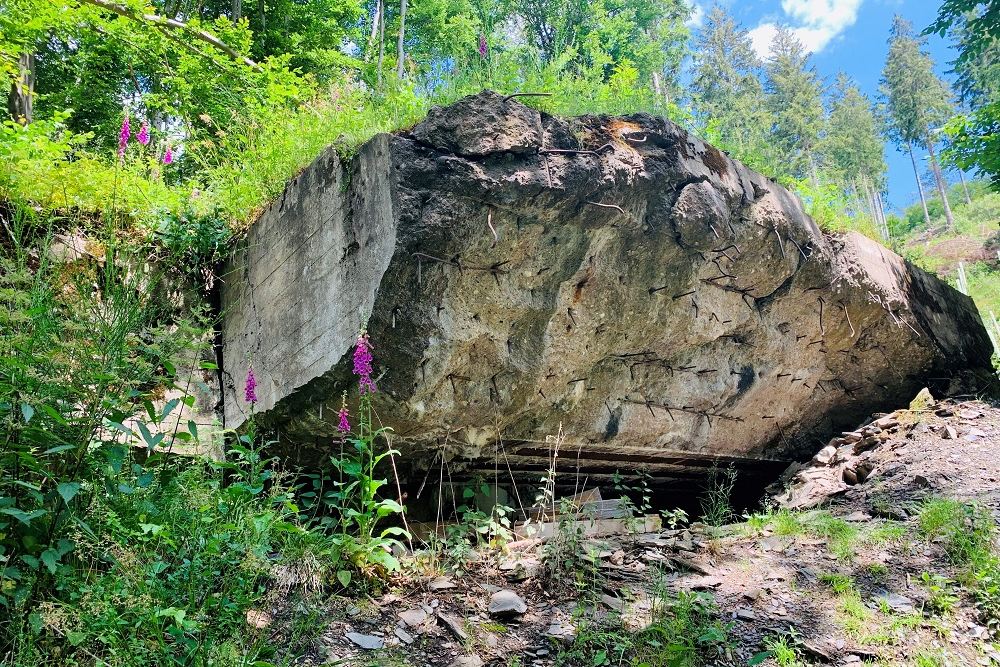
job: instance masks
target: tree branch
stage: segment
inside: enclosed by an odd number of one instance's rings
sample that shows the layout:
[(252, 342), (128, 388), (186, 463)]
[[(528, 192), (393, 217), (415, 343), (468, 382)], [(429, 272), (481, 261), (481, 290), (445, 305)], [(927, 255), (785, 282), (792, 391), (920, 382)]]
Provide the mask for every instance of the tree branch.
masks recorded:
[(155, 14), (138, 14), (128, 7), (108, 0), (80, 0), (80, 1), (111, 12), (123, 17), (136, 21), (149, 23), (161, 29), (168, 28), (183, 31), (200, 40), (209, 44), (233, 59), (257, 70), (261, 69), (259, 64), (236, 50), (211, 33), (191, 26), (185, 22)]

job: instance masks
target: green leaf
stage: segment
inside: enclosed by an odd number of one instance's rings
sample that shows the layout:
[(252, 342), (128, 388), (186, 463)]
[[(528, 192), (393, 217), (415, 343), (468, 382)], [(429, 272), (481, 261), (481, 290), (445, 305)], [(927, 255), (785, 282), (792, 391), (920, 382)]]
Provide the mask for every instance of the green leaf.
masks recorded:
[(46, 413), (51, 418), (58, 423), (64, 425), (68, 423), (64, 415), (59, 412), (50, 406), (46, 404), (42, 404), (39, 408), (41, 411)]
[(146, 425), (141, 421), (137, 422), (137, 426), (147, 447), (148, 450), (152, 450), (161, 443), (165, 436), (163, 433), (157, 433), (154, 437), (151, 433)]
[(748, 661), (748, 667), (752, 667), (762, 663), (773, 655), (773, 651), (764, 651), (756, 654)]
[(39, 509), (29, 512), (25, 512), (16, 508), (5, 508), (0, 510), (1, 513), (8, 514), (26, 525), (28, 525), (35, 519), (45, 515), (47, 512), (43, 509)]
[(140, 523), (139, 526), (143, 533), (147, 534), (157, 535), (164, 530), (164, 526), (156, 524)]
[(161, 411), (159, 419), (160, 422), (164, 421), (173, 411), (180, 403), (180, 399), (172, 399), (166, 403)]
[(66, 451), (73, 450), (77, 447), (69, 444), (59, 445), (60, 446), (53, 447), (42, 452), (43, 455), (59, 453)]
[(49, 548), (42, 552), (40, 559), (44, 563), (51, 574), (55, 574), (60, 557), (58, 553), (53, 549)]
[(34, 415), (35, 411), (33, 407), (26, 403), (21, 403), (20, 407), (23, 418), (25, 423), (29, 423)]
[(29, 616), (29, 623), (32, 633), (36, 635), (40, 634), (43, 626), (43, 622), (41, 614), (37, 613), (31, 613)]
[(84, 642), (86, 638), (86, 634), (82, 632), (72, 631), (67, 631), (66, 636), (67, 640), (74, 646), (79, 646)]
[(378, 548), (370, 557), (370, 560), (374, 563), (382, 565), (388, 572), (397, 572), (400, 568), (400, 564), (398, 560), (389, 553)]
[(108, 420), (108, 424), (115, 429), (130, 436), (134, 436), (133, 431), (118, 421)]
[(347, 588), (351, 582), (352, 574), (350, 571), (344, 570), (339, 570), (336, 574), (337, 579), (340, 584), (345, 588)]
[(80, 482), (65, 482), (58, 484), (57, 491), (67, 505), (71, 502), (74, 497), (79, 493), (81, 486)]
[(75, 548), (75, 544), (73, 541), (66, 539), (60, 539), (57, 543), (56, 551), (60, 557), (64, 556)]

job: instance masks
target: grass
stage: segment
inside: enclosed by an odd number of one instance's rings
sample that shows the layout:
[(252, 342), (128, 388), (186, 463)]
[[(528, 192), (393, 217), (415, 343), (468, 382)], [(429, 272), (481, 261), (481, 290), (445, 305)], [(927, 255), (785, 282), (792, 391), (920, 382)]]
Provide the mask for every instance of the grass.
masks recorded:
[(948, 557), (952, 563), (961, 566), (977, 566), (993, 558), (993, 543), (996, 531), (994, 520), (987, 510), (975, 504), (948, 498), (934, 498), (925, 501), (920, 510), (918, 524), (921, 535), (929, 540), (942, 540)]
[(864, 566), (864, 570), (871, 578), (878, 580), (885, 578), (888, 573), (888, 566), (883, 563), (873, 562)]
[[(919, 531), (926, 540), (943, 544), (946, 557), (958, 570), (958, 580), (971, 592), (980, 614), (981, 621), (994, 631), (1000, 630), (1000, 563), (995, 544), (997, 531), (994, 518), (988, 509), (975, 503), (940, 497), (928, 499), (921, 506), (918, 519)], [(948, 580), (927, 573), (923, 579), (931, 594), (932, 609), (945, 614), (955, 604)]]
[(944, 656), (941, 651), (921, 651), (914, 656), (914, 661), (913, 663), (915, 667), (943, 667), (947, 664)]
[(632, 667), (694, 667), (720, 655), (729, 644), (728, 627), (716, 618), (714, 598), (704, 593), (679, 592), (675, 597), (659, 584), (653, 594), (652, 621), (645, 629), (635, 632), (625, 627), (621, 618), (597, 618), (578, 622), (578, 631), (572, 645), (560, 651), (556, 658), (556, 665), (606, 667), (628, 665)]
[(847, 594), (855, 589), (854, 580), (849, 576), (837, 573), (820, 573), (819, 580), (830, 587), (836, 595), (840, 595)]
[(750, 665), (758, 664), (768, 657), (772, 658), (779, 667), (805, 667), (805, 663), (800, 660), (797, 635), (793, 631), (767, 638), (764, 643), (765, 651), (751, 658)]

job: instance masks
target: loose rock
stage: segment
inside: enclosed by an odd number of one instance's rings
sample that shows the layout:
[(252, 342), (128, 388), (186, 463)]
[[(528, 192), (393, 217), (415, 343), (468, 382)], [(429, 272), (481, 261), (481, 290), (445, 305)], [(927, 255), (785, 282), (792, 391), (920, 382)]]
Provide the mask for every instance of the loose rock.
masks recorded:
[(488, 612), (493, 616), (500, 618), (507, 618), (522, 615), (527, 611), (527, 605), (516, 592), (509, 590), (502, 590), (493, 594), (490, 599), (488, 607)]

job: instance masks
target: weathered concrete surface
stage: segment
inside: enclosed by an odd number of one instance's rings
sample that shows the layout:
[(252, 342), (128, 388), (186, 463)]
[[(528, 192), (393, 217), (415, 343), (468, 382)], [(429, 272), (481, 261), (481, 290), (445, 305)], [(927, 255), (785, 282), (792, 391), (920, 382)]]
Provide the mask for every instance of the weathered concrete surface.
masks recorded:
[(854, 424), (867, 414), (904, 405), (925, 384), (939, 391), (989, 369), (990, 345), (971, 300), (863, 236), (825, 236), (803, 212), (798, 198), (667, 121), (646, 115), (556, 119), (490, 92), (438, 109), (410, 132), (377, 136), (346, 166), (330, 150), (301, 174), (250, 230), (223, 288), (227, 427), (238, 427), (247, 416), (240, 391), (249, 357), (260, 380), (261, 419), (279, 430), (283, 450), (307, 458), (328, 449), (342, 392), (357, 395), (349, 373), (349, 347), (366, 321), (375, 347), (380, 419), (394, 427), (409, 458), (439, 450), (493, 470), (497, 441), (504, 442), (502, 461), (527, 471), (546, 462), (545, 436), (564, 428), (563, 466), (593, 473), (647, 466), (657, 473), (682, 476), (718, 457), (750, 460), (748, 467), (820, 449), (832, 432)]

